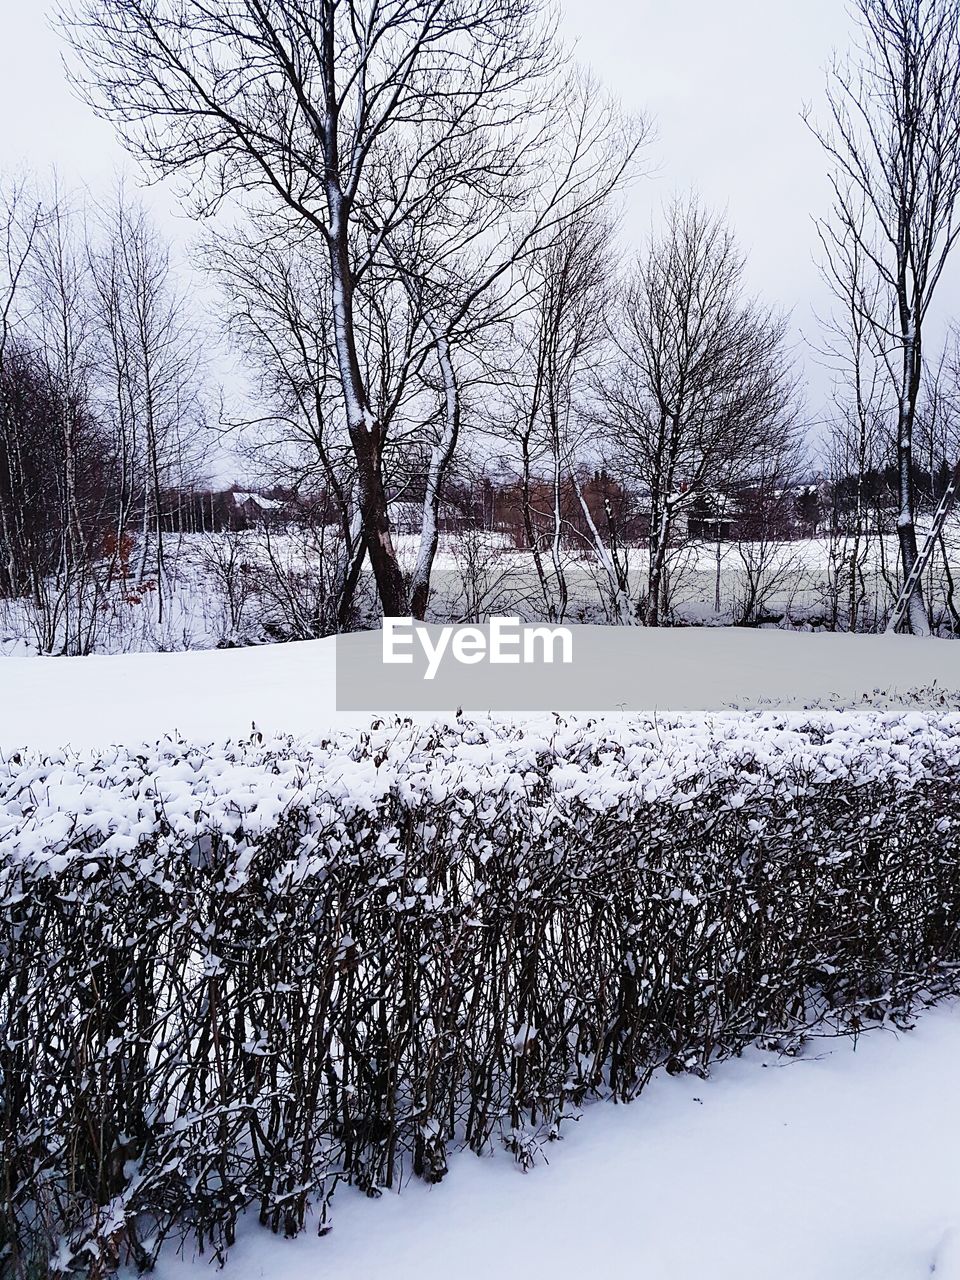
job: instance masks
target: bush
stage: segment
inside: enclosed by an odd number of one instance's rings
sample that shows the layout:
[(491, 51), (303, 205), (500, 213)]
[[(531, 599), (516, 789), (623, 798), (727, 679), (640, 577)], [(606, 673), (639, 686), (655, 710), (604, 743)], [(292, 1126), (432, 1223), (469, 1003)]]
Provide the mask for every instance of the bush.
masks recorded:
[(789, 1053), (824, 1025), (853, 1035), (870, 1022), (907, 1023), (921, 1003), (958, 990), (960, 716), (816, 713), (801, 718), (761, 713), (524, 728), (462, 721), (424, 728), (397, 721), (314, 745), (279, 738), (208, 748), (171, 740), (141, 752), (16, 757), (0, 766), (0, 1028), (3, 1271), (11, 1275), (79, 1272), (99, 1277), (127, 1261), (146, 1269), (172, 1231), (222, 1255), (249, 1205), (271, 1229), (294, 1235), (315, 1209), (322, 1227), (338, 1180), (375, 1194), (411, 1175), (439, 1181), (453, 1145), (482, 1152), (502, 1143), (526, 1166), (590, 1098), (634, 1099), (657, 1069), (705, 1073), (712, 1062), (755, 1043)]

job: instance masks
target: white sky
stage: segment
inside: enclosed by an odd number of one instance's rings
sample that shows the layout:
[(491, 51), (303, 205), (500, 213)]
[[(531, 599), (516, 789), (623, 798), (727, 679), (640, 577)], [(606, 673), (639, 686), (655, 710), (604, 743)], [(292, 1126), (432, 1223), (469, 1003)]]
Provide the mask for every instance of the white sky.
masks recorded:
[[(843, 0), (561, 0), (565, 33), (578, 44), (579, 57), (630, 107), (653, 115), (658, 133), (649, 155), (656, 172), (636, 185), (628, 196), (624, 232), (639, 241), (665, 199), (695, 187), (710, 207), (725, 211), (748, 256), (750, 288), (765, 300), (792, 311), (798, 350), (814, 414), (825, 409), (830, 379), (800, 339), (816, 336), (815, 313), (829, 302), (813, 261), (817, 243), (812, 217), (826, 212), (829, 197), (821, 152), (799, 116), (804, 103), (822, 106), (825, 67), (833, 50), (848, 45), (849, 21)], [(104, 194), (116, 174), (132, 168), (107, 123), (98, 120), (72, 95), (62, 72), (60, 40), (50, 28), (46, 0), (0, 0), (0, 174), (28, 168), (41, 174), (55, 165), (67, 188), (86, 183), (95, 194)], [(169, 234), (185, 246), (191, 230), (169, 194), (153, 187), (145, 196)], [(952, 313), (957, 296), (957, 271), (943, 282), (945, 311)]]
[(657, 165), (656, 177), (639, 185), (632, 195), (630, 213), (639, 235), (647, 227), (651, 213), (676, 190), (699, 189), (709, 206), (726, 211), (752, 263), (751, 279), (772, 299), (787, 305), (815, 290), (816, 272), (811, 263), (814, 239), (811, 215), (824, 209), (828, 196), (819, 147), (799, 116), (804, 104), (822, 98), (825, 65), (835, 47), (846, 45), (848, 25), (842, 0), (675, 0), (658, 3), (642, 0), (563, 0), (567, 27), (577, 42), (580, 56), (629, 107), (649, 110), (659, 134), (650, 155)]

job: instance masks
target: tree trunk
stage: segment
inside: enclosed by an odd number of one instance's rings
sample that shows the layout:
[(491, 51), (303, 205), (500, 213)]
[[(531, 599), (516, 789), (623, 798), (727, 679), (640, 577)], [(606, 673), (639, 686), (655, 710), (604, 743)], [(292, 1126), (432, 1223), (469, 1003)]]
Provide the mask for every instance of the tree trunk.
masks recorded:
[(437, 357), (444, 389), (444, 426), (439, 440), (432, 450), (423, 505), (420, 547), (411, 585), (410, 608), (412, 618), (424, 620), (429, 597), (431, 574), (439, 540), (439, 515), (444, 483), (459, 437), (461, 408), (458, 383), (447, 336), (437, 339)]
[(521, 495), (521, 511), (525, 536), (532, 555), (547, 613), (552, 619), (552, 605), (547, 577), (537, 539), (537, 532), (533, 516), (531, 488), (530, 428), (521, 437), (522, 472)]
[(327, 197), (332, 217), (328, 239), (332, 277), (334, 327), (338, 364), (345, 405), (348, 431), (358, 468), (359, 505), (365, 538), (384, 616), (404, 616), (407, 610), (406, 589), (391, 538), (387, 501), (382, 472), (382, 428), (371, 411), (358, 360), (354, 328), (352, 280), (343, 196), (332, 183)]
[(604, 544), (591, 513), (581, 486), (574, 471), (570, 470), (570, 480), (577, 498), (598, 559), (607, 575), (615, 617), (619, 625), (633, 625), (636, 620), (630, 605), (626, 584), (613, 555)]
[[(921, 369), (919, 343), (910, 317), (903, 326), (903, 378), (898, 415), (898, 511), (897, 530), (903, 575), (906, 581), (916, 561), (918, 552), (915, 522), (912, 467), (913, 444), (913, 429)], [(909, 600), (906, 618), (910, 631), (917, 635), (929, 635), (929, 623), (922, 593), (922, 585), (919, 578)]]

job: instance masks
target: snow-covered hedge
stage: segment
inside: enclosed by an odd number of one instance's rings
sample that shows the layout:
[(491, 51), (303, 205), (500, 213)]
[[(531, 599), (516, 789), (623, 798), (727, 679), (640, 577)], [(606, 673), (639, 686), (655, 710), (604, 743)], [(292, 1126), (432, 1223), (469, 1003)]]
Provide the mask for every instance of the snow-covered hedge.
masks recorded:
[(543, 729), (457, 722), (428, 728), (393, 722), (317, 744), (261, 739), (211, 748), (176, 741), (93, 756), (17, 757), (0, 765), (0, 1270), (19, 1275), (85, 1271), (100, 1276), (127, 1259), (146, 1267), (170, 1231), (188, 1230), (203, 1247), (228, 1248), (238, 1216), (250, 1205), (273, 1230), (297, 1233), (312, 1205), (322, 1220), (339, 1179), (374, 1193), (411, 1175), (441, 1179), (452, 1145), (483, 1151), (501, 1142), (526, 1164), (591, 1097), (634, 1098), (657, 1068), (697, 1072), (754, 1042), (791, 1052), (814, 1025), (854, 1033), (872, 1021), (906, 1021), (922, 1001), (960, 989), (960, 716), (733, 713), (604, 724), (557, 722)]

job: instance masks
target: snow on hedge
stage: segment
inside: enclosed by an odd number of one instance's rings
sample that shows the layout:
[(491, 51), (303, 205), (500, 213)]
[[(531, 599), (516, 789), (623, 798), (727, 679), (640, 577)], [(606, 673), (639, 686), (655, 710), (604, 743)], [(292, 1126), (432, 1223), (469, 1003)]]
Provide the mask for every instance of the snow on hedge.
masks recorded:
[(344, 732), (319, 742), (263, 735), (217, 747), (169, 738), (131, 753), (118, 747), (99, 752), (17, 753), (0, 764), (0, 845), (5, 853), (60, 869), (67, 857), (126, 853), (162, 830), (162, 845), (194, 840), (212, 829), (229, 838), (241, 828), (246, 845), (273, 829), (286, 811), (313, 806), (318, 830), (336, 809), (375, 811), (393, 793), (411, 807), (469, 797), (499, 806), (525, 803), (536, 789), (548, 786), (555, 800), (575, 800), (594, 810), (621, 813), (632, 804), (664, 799), (684, 808), (707, 788), (725, 787), (730, 808), (741, 807), (758, 788), (771, 797), (840, 780), (857, 787), (872, 781), (911, 785), (937, 767), (950, 770), (960, 767), (960, 714), (816, 712), (719, 712), (707, 717), (690, 713), (602, 722), (557, 719), (553, 725), (460, 720), (426, 726), (398, 720), (380, 720), (364, 733)]
[(16, 1277), (46, 1262), (108, 1271), (128, 1260), (147, 1267), (166, 1237), (181, 1230), (222, 1253), (247, 1206), (275, 1230), (295, 1234), (315, 1209), (324, 1222), (338, 1181), (375, 1193), (412, 1175), (438, 1181), (456, 1145), (480, 1152), (501, 1143), (526, 1167), (591, 1098), (634, 1099), (657, 1069), (700, 1072), (755, 1043), (790, 1053), (823, 1025), (851, 1034), (876, 1021), (905, 1025), (919, 1004), (960, 988), (960, 714), (727, 712), (602, 723), (559, 719), (530, 727), (461, 720), (427, 726), (392, 720), (320, 741), (256, 737), (215, 747), (169, 739), (143, 750), (14, 755), (0, 764), (0, 1074), (6, 1086), (0, 1152), (8, 1176), (0, 1193), (1, 1242)]

